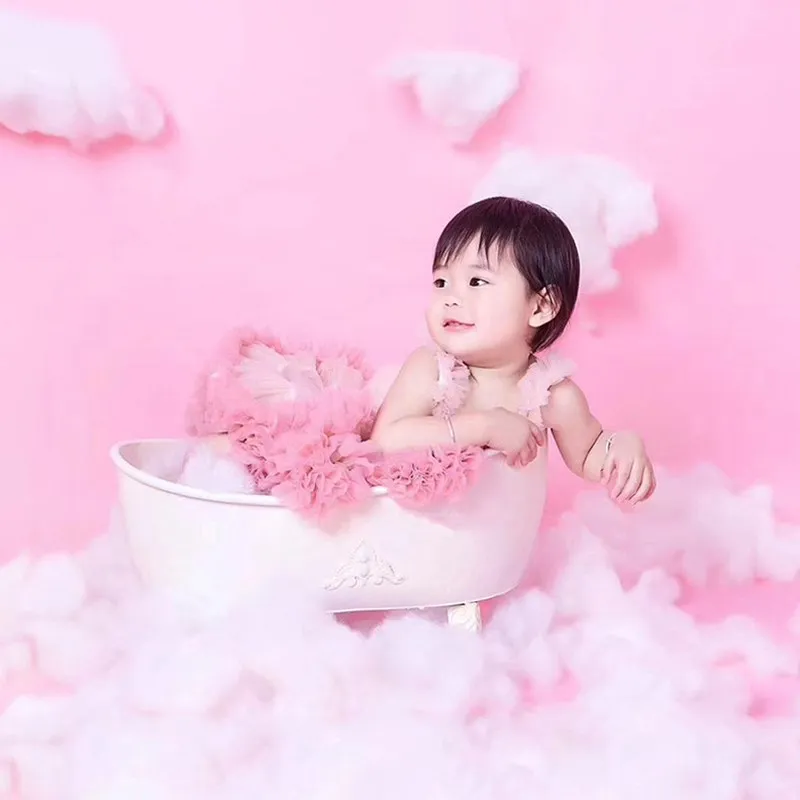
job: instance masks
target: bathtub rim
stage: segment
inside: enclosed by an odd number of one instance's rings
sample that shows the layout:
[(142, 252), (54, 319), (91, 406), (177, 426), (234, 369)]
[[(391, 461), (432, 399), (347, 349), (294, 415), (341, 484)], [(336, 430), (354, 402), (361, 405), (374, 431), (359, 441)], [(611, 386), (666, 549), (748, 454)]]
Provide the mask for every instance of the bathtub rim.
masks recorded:
[[(257, 494), (213, 492), (185, 485), (155, 476), (136, 466), (125, 457), (126, 449), (143, 445), (189, 444), (192, 440), (188, 438), (162, 438), (133, 439), (116, 442), (110, 449), (109, 454), (112, 462), (118, 471), (128, 478), (148, 487), (181, 497), (222, 504), (283, 509), (288, 509), (279, 499), (266, 495)], [(384, 487), (372, 487), (370, 491), (373, 498), (388, 497), (388, 490)], [(491, 453), (496, 457), (499, 453)]]
[[(287, 508), (279, 499), (266, 495), (255, 494), (214, 492), (177, 483), (154, 475), (136, 466), (126, 458), (125, 451), (130, 448), (145, 445), (170, 445), (187, 444), (192, 440), (176, 438), (149, 438), (143, 439), (124, 440), (114, 444), (110, 449), (109, 453), (112, 463), (121, 474), (147, 487), (181, 497), (219, 504), (285, 509)], [(371, 491), (374, 496), (384, 496), (388, 491), (382, 487), (374, 487)]]

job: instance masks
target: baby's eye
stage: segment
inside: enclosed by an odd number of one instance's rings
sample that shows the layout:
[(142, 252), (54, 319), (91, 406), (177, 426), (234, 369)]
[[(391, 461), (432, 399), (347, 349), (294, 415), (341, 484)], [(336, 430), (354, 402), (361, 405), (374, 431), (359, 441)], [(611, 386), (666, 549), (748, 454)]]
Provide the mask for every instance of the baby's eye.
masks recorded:
[(488, 285), (488, 281), (484, 279), (476, 277), (470, 278), (470, 286), (475, 287), (483, 285)]
[(438, 278), (434, 279), (433, 284), (435, 288), (444, 288), (445, 286), (445, 280), (442, 278)]

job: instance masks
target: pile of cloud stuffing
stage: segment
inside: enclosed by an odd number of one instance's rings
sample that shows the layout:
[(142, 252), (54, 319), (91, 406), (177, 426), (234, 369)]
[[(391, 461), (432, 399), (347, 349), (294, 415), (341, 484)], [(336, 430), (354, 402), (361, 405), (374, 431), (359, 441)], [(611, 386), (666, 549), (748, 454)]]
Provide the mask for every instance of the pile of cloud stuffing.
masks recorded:
[(0, 570), (0, 661), (7, 704), (0, 715), (0, 796), (40, 800), (345, 800), (373, 796), (388, 800), (566, 800), (787, 800), (800, 796), (800, 719), (791, 690), (772, 710), (763, 700), (777, 680), (793, 688), (800, 649), (789, 634), (778, 641), (754, 619), (740, 616), (702, 625), (680, 606), (681, 586), (793, 579), (800, 567), (800, 529), (775, 522), (767, 490), (734, 491), (710, 468), (680, 477), (665, 476), (654, 500), (633, 514), (616, 510), (602, 495), (590, 492), (542, 538), (531, 586), (500, 603), (479, 636), (414, 615), (395, 615), (367, 630), (326, 616), (284, 591), (210, 623), (140, 588), (118, 527), (80, 554), (17, 559)]

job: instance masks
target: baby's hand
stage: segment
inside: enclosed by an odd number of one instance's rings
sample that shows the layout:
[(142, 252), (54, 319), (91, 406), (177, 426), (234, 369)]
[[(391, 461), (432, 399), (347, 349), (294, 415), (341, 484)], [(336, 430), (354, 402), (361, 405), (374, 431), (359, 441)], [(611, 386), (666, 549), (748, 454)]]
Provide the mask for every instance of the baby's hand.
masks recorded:
[(601, 482), (608, 487), (609, 497), (617, 503), (634, 505), (647, 499), (651, 496), (656, 487), (656, 482), (652, 465), (645, 451), (644, 444), (638, 435), (631, 433), (618, 433), (614, 437), (601, 471)]
[(545, 444), (545, 433), (524, 416), (507, 410), (503, 408), (496, 408), (489, 412), (488, 440), (486, 445), (490, 448), (504, 453), (508, 464), (515, 467), (524, 467), (535, 459), (539, 448)]

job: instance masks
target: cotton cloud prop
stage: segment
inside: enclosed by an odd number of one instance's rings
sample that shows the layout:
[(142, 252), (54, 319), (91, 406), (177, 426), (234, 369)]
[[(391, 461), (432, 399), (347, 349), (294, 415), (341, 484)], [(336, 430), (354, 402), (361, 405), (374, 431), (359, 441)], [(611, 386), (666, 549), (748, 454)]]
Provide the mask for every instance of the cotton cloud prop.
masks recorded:
[[(718, 623), (699, 622), (678, 606), (681, 579), (701, 586), (796, 580), (800, 566), (800, 528), (777, 522), (765, 486), (736, 491), (717, 470), (707, 468), (682, 476), (660, 473), (660, 491), (635, 515), (619, 510), (599, 491), (586, 492), (555, 529), (541, 532), (535, 590), (509, 597), (479, 636), (397, 614), (368, 636), (338, 624), (279, 586), (225, 617), (205, 621), (139, 585), (119, 524), (83, 552), (21, 557), (0, 567), (0, 667), (6, 693), (0, 712), (0, 796), (42, 800), (346, 800), (353, 798), (464, 800), (675, 800), (795, 800), (800, 796), (798, 642), (787, 636), (780, 640), (756, 619), (733, 615)], [(62, 685), (62, 692), (41, 694), (13, 690), (30, 684), (31, 672)], [(781, 711), (764, 703), (774, 682), (785, 687), (789, 704)]]
[(510, 149), (502, 155), (474, 191), (473, 200), (499, 195), (512, 196), (541, 204), (557, 213), (568, 226), (576, 241), (582, 261), (582, 292), (601, 293), (615, 288), (619, 281), (619, 274), (613, 267), (614, 250), (654, 232), (658, 225), (658, 216), (651, 186), (626, 167), (606, 157), (587, 155), (541, 156), (524, 149)]
[(164, 130), (166, 122), (164, 110), (156, 99), (146, 91), (134, 85), (124, 68), (120, 54), (107, 36), (96, 27), (24, 14), (0, 8), (0, 125), (18, 134), (37, 133), (65, 139), (80, 148), (118, 136), (146, 142), (155, 138)]
[(470, 141), (476, 133), (518, 90), (520, 79), (519, 65), (501, 57), (470, 52), (431, 51), (407, 53), (393, 60), (387, 70), (388, 77), (398, 83), (410, 85), (425, 116), (444, 127), (452, 144), (464, 144)]

